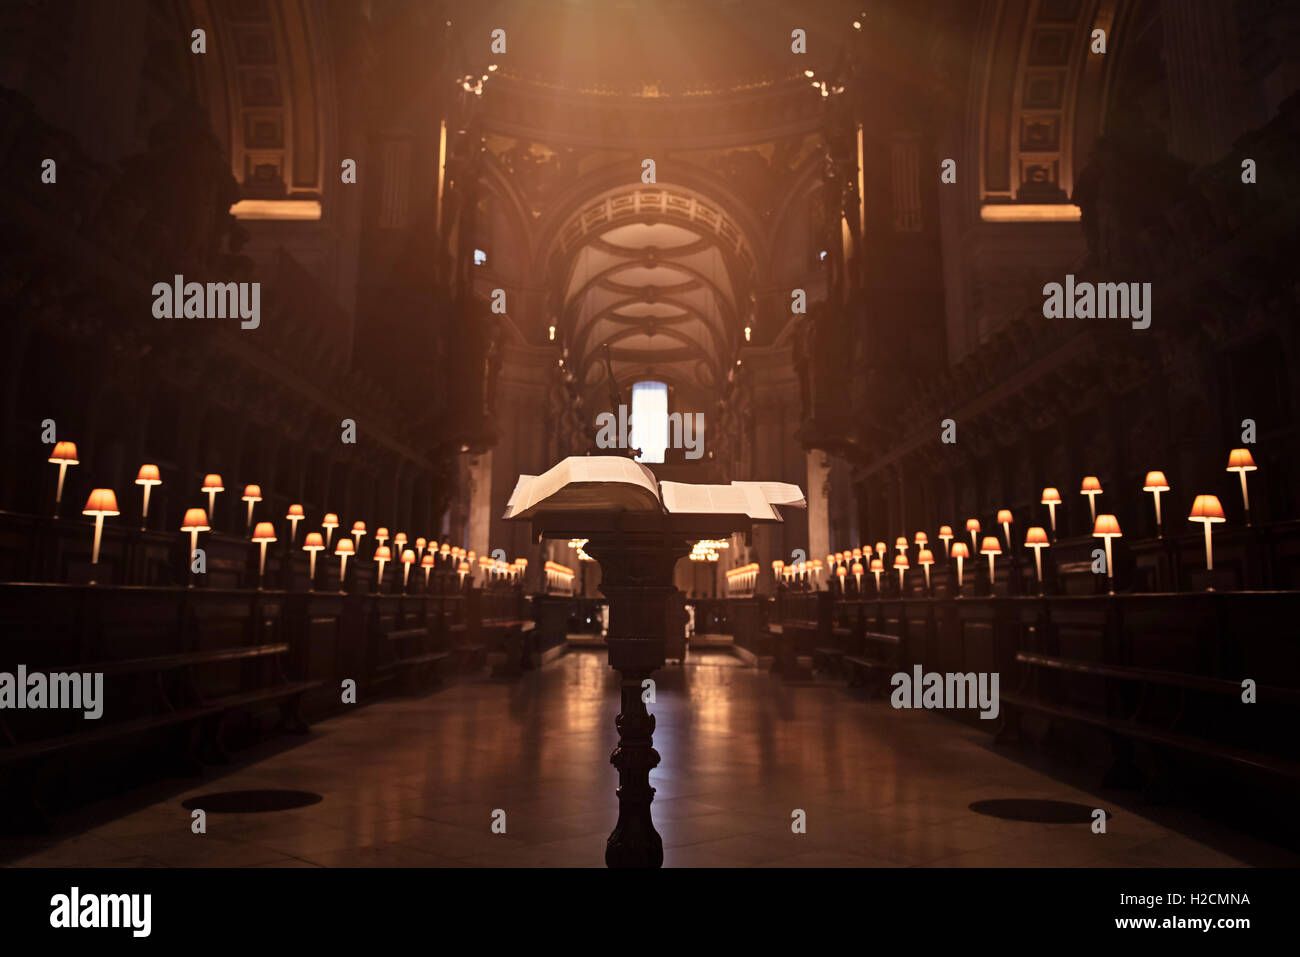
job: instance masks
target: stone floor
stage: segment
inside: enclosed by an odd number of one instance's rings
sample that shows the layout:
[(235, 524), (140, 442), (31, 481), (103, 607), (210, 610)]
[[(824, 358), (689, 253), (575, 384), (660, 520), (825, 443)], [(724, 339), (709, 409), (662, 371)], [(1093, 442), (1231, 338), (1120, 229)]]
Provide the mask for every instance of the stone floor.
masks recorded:
[[(1295, 857), (1216, 828), (1193, 815), (1162, 823), (1057, 780), (989, 747), (989, 736), (945, 717), (858, 699), (836, 682), (790, 685), (738, 662), (725, 652), (693, 650), (686, 666), (670, 666), (658, 675), (655, 744), (664, 761), (653, 775), (655, 821), (664, 841), (666, 866), (1193, 866), (1298, 863)], [(317, 725), (311, 736), (198, 785), (157, 799), (132, 795), (133, 810), (90, 809), (51, 839), (21, 839), (3, 858), (19, 866), (602, 866), (604, 841), (616, 818), (615, 773), (609, 763), (618, 690), (603, 651), (574, 651), (516, 683), (468, 679), (426, 697), (386, 700)], [(207, 834), (192, 835), (184, 799), (247, 788), (316, 791), (324, 800), (305, 808), (258, 814), (209, 814)], [(1002, 798), (1044, 798), (1112, 810), (1106, 835), (1093, 834), (1088, 824), (1027, 824), (972, 812), (971, 802)], [(806, 812), (806, 834), (791, 833), (794, 810)], [(506, 833), (492, 833), (496, 809), (505, 811)]]

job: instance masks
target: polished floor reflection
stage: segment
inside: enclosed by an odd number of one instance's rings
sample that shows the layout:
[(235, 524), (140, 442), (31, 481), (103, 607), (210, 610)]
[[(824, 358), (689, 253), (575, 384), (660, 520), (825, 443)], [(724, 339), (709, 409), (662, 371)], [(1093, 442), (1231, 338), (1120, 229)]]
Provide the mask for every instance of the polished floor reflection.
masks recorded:
[[(665, 843), (665, 866), (1118, 866), (1296, 864), (1296, 858), (1220, 830), (1189, 814), (1153, 820), (1103, 797), (1064, 784), (989, 747), (989, 736), (932, 713), (892, 710), (887, 702), (859, 700), (835, 683), (786, 684), (715, 649), (660, 672), (654, 705), (661, 766), (653, 775), (655, 820)], [(617, 685), (602, 651), (575, 651), (515, 684), (473, 679), (421, 698), (390, 699), (318, 725), (304, 742), (85, 830), (11, 844), (8, 863), (32, 866), (603, 866), (603, 845), (616, 817), (616, 776), (608, 757), (616, 738)], [(318, 792), (324, 799), (310, 806), (258, 814), (210, 813), (205, 835), (193, 835), (183, 802), (206, 793), (279, 788)], [(1095, 835), (1087, 824), (1030, 823), (984, 816), (969, 809), (972, 803), (1006, 798), (1064, 801), (1113, 810), (1106, 835)], [(795, 811), (806, 815), (806, 834), (792, 832)], [(505, 833), (494, 833), (492, 824), (504, 812)]]

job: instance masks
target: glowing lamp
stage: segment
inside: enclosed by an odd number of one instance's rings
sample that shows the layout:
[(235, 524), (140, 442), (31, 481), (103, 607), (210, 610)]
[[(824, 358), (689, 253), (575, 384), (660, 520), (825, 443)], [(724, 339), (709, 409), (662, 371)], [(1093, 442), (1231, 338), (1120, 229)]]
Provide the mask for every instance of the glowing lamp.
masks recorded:
[(327, 549), (332, 546), (332, 538), (333, 530), (339, 526), (339, 522), (337, 514), (333, 513), (327, 513), (322, 520), (322, 528), (324, 528), (326, 533), (325, 540)]
[(875, 542), (875, 551), (877, 556), (883, 559), (883, 557), (886, 551), (886, 544), (882, 541)]
[(928, 544), (928, 536), (926, 532), (922, 531), (917, 531), (914, 538), (914, 543), (918, 546), (924, 546)]
[(466, 561), (461, 561), (458, 566), (457, 570), (458, 574), (458, 584), (463, 587), (465, 577), (469, 573), (470, 569), (469, 563)]
[(340, 558), (340, 578), (339, 582), (340, 586), (339, 590), (341, 593), (345, 591), (344, 584), (345, 580), (347, 559), (355, 553), (355, 547), (352, 539), (345, 537), (341, 537), (340, 541), (335, 545), (334, 554)]
[(68, 441), (58, 441), (55, 445), (47, 461), (59, 465), (59, 470), (56, 488), (56, 498), (54, 510), (55, 518), (59, 513), (62, 494), (68, 467), (78, 465), (79, 459), (75, 443)]
[(253, 542), (259, 544), (259, 589), (263, 584), (267, 545), (277, 541), (272, 522), (258, 522), (250, 538)]
[(939, 530), (938, 538), (944, 543), (945, 558), (950, 555), (950, 543), (954, 537), (951, 526), (946, 525), (942, 525)]
[(151, 490), (153, 486), (161, 484), (160, 472), (158, 466), (154, 464), (145, 464), (140, 467), (135, 483), (142, 486), (143, 499), (142, 512), (142, 529), (147, 528), (147, 520)]
[(1002, 549), (996, 537), (992, 536), (985, 536), (980, 546), (980, 553), (987, 555), (989, 563), (990, 594), (993, 594), (996, 580), (995, 563), (996, 556), (1002, 553)]
[(847, 567), (843, 564), (838, 564), (836, 568), (836, 573), (840, 589), (842, 596), (845, 592), (845, 580), (847, 573)]
[(1052, 538), (1055, 540), (1056, 534), (1056, 523), (1055, 510), (1057, 506), (1061, 504), (1061, 497), (1058, 489), (1054, 487), (1046, 487), (1042, 489), (1041, 500), (1041, 504), (1047, 505), (1049, 512), (1049, 519)]
[[(116, 516), (120, 514), (114, 491), (109, 489), (94, 489), (89, 495), (83, 511), (83, 515), (94, 516), (95, 520), (95, 527), (92, 548), (92, 564), (97, 566), (102, 536), (103, 520), (105, 516)], [(92, 577), (91, 584), (95, 583)]]
[(1114, 592), (1114, 581), (1112, 561), (1112, 539), (1123, 536), (1116, 516), (1108, 514), (1097, 515), (1094, 523), (1093, 536), (1103, 538), (1105, 543), (1106, 564), (1108, 584), (1108, 590), (1112, 595)]
[(262, 501), (262, 495), (260, 486), (252, 484), (246, 486), (241, 497), (247, 504), (247, 514), (246, 527), (251, 528), (252, 524), (253, 512), (256, 502)]
[(1090, 519), (1095, 525), (1096, 515), (1095, 500), (1096, 496), (1102, 493), (1102, 488), (1098, 478), (1095, 476), (1087, 476), (1082, 480), (1080, 493), (1089, 499)]
[[(194, 554), (197, 550), (198, 532), (211, 530), (207, 515), (202, 508), (188, 508), (184, 515), (181, 530), (190, 533), (191, 539), (190, 558), (192, 567)], [(193, 581), (189, 583), (192, 588)]]
[(1010, 525), (1013, 521), (1012, 512), (1008, 509), (1000, 509), (997, 514), (997, 522), (1004, 528), (1004, 534), (1007, 550), (1011, 551)]
[(883, 559), (877, 557), (870, 560), (870, 569), (875, 579), (877, 594), (880, 592), (880, 580), (884, 570)]
[(403, 565), (403, 592), (408, 587), (410, 567), (415, 563), (416, 559), (415, 552), (411, 549), (405, 549), (401, 554), (401, 561)]
[(1043, 580), (1041, 554), (1041, 550), (1049, 545), (1048, 535), (1041, 526), (1032, 526), (1026, 530), (1025, 546), (1034, 551), (1036, 570), (1040, 596), (1042, 592)]
[(971, 548), (974, 552), (978, 547), (976, 537), (981, 530), (980, 521), (976, 518), (967, 519), (966, 528), (970, 535), (971, 539)]
[(935, 561), (932, 551), (927, 548), (921, 548), (918, 557), (918, 563), (923, 567), (925, 578), (927, 593), (931, 591), (931, 574), (930, 570)]
[(224, 491), (224, 485), (221, 475), (216, 473), (210, 473), (205, 475), (200, 491), (207, 494), (209, 502), (208, 514), (215, 517), (215, 495), (219, 492)]
[(957, 565), (957, 597), (961, 597), (963, 577), (963, 565), (964, 559), (970, 556), (970, 551), (964, 542), (954, 542), (952, 546), (951, 555), (956, 559)]
[(291, 535), (290, 544), (292, 545), (296, 539), (296, 528), (299, 521), (303, 520), (305, 513), (302, 504), (291, 504), (289, 507), (285, 517), (291, 523)]
[(1251, 524), (1251, 516), (1246, 475), (1247, 471), (1253, 471), (1257, 469), (1250, 450), (1243, 448), (1230, 451), (1229, 463), (1226, 470), (1230, 472), (1236, 471), (1239, 475), (1247, 526)]
[(895, 543), (895, 547), (899, 553), (905, 556), (909, 543), (906, 536), (897, 536)]
[(427, 592), (429, 586), (430, 575), (434, 565), (434, 559), (432, 554), (425, 553), (421, 558), (420, 565), (424, 572), (425, 586)]
[(900, 595), (904, 592), (905, 584), (905, 572), (911, 566), (905, 552), (900, 552), (894, 559), (894, 568), (898, 571)]
[[(1204, 527), (1204, 536), (1207, 573), (1213, 573), (1212, 543), (1211, 528), (1212, 524), (1224, 522), (1225, 518), (1223, 508), (1217, 496), (1211, 495), (1196, 495), (1188, 521), (1201, 522)], [(1211, 584), (1207, 590), (1214, 590)]]
[(415, 550), (417, 555), (423, 555), (427, 543), (427, 539), (423, 537), (418, 537), (415, 541)]
[(852, 572), (854, 576), (859, 594), (861, 594), (861, 580), (863, 572), (863, 564), (859, 561), (855, 561), (852, 565)]
[(360, 549), (360, 540), (367, 534), (366, 522), (359, 520), (354, 522), (351, 531), (355, 544), (356, 549)]
[(1170, 487), (1163, 472), (1159, 471), (1149, 471), (1144, 479), (1143, 491), (1149, 492), (1153, 494), (1158, 537), (1163, 537), (1162, 519), (1160, 497), (1161, 492), (1168, 491)]
[(376, 548), (374, 555), (374, 559), (378, 565), (377, 592), (382, 590), (382, 585), (386, 563), (391, 560), (391, 550), (389, 546), (385, 545), (381, 545)]
[(324, 549), (325, 545), (321, 533), (308, 533), (305, 538), (303, 549), (309, 553), (309, 581), (313, 588), (316, 562), (316, 553)]
[(376, 530), (376, 539), (379, 545), (383, 545), (389, 538), (389, 528), (381, 526)]

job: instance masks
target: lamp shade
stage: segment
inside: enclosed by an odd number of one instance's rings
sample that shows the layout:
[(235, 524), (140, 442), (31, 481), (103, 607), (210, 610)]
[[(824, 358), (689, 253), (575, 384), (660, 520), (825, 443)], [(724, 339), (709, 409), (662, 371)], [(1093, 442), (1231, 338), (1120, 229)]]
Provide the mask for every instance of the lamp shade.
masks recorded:
[(183, 531), (208, 531), (210, 528), (205, 510), (201, 508), (188, 508), (185, 513), (181, 529)]
[(377, 538), (385, 539), (389, 538), (389, 529), (386, 527), (380, 526), (375, 533)]
[(1084, 494), (1092, 492), (1101, 492), (1102, 488), (1098, 478), (1095, 476), (1087, 476), (1082, 480), (1080, 492)]
[(434, 559), (432, 554), (427, 553), (422, 556), (420, 563), (422, 567), (429, 568), (434, 566)]
[(416, 549), (422, 553), (428, 541), (423, 537), (418, 537), (415, 541)]
[(856, 547), (852, 549), (852, 557), (856, 560), (861, 558), (863, 553), (861, 547)]
[(135, 482), (140, 485), (154, 485), (161, 484), (160, 472), (158, 466), (154, 464), (145, 464), (140, 467)]
[(257, 502), (262, 500), (262, 493), (259, 485), (250, 484), (245, 487), (241, 500)]
[(935, 563), (933, 554), (931, 550), (922, 548), (920, 551), (918, 557), (918, 564), (923, 565), (932, 565)]
[(836, 552), (833, 557), (834, 559), (834, 564), (839, 564), (843, 563), (845, 557), (843, 552)]
[(120, 514), (114, 491), (110, 489), (95, 489), (90, 493), (82, 514), (89, 515), (115, 516)]
[(928, 544), (928, 536), (926, 532), (922, 531), (917, 531), (914, 538), (914, 543), (918, 545), (923, 545)]
[(897, 536), (895, 544), (896, 548), (902, 549), (906, 549), (909, 544), (908, 539), (904, 536)]
[(58, 441), (48, 459), (49, 463), (69, 465), (79, 465), (78, 455), (75, 443), (70, 441)]
[(466, 561), (462, 561), (458, 567), (458, 573), (462, 575), (470, 573), (470, 564)]
[(272, 522), (258, 522), (255, 527), (251, 540), (254, 542), (275, 542), (277, 540), (274, 528)]
[(967, 519), (966, 527), (967, 531), (979, 532), (981, 528), (979, 520), (976, 518)]
[(354, 542), (351, 538), (344, 536), (336, 543), (335, 550), (335, 555), (351, 555), (355, 554)]
[(1097, 516), (1094, 524), (1093, 537), (1122, 537), (1122, 533), (1116, 516), (1108, 514), (1102, 514)]
[(286, 516), (286, 519), (303, 518), (305, 514), (302, 504), (291, 504), (288, 509)]
[(374, 561), (390, 561), (392, 556), (390, 547), (386, 545), (377, 546), (374, 556)]
[(958, 541), (953, 542), (951, 554), (955, 558), (968, 558), (970, 555), (969, 548), (964, 542)]
[(366, 533), (366, 525), (364, 521), (359, 520), (354, 522), (352, 529), (352, 533)]
[(1041, 526), (1032, 526), (1026, 530), (1025, 543), (1027, 547), (1044, 546), (1049, 545), (1049, 540), (1046, 532)]
[(1050, 504), (1061, 504), (1061, 497), (1058, 489), (1054, 487), (1046, 487), (1042, 490), (1041, 499), (1041, 504), (1047, 505)]
[(883, 541), (879, 541), (875, 543), (875, 550), (878, 554), (882, 555), (886, 549), (886, 545)]
[(832, 566), (836, 563), (834, 554), (828, 554), (826, 557), (826, 562), (827, 566)]
[(990, 554), (997, 555), (1003, 553), (998, 539), (993, 536), (985, 536), (981, 544), (980, 551), (981, 554)]
[(1225, 521), (1225, 517), (1221, 503), (1216, 495), (1196, 495), (1188, 520), (1212, 523)]
[(883, 571), (884, 567), (882, 558), (872, 558), (870, 564), (870, 570), (874, 573)]
[(852, 571), (854, 575), (861, 575), (863, 572), (863, 566), (861, 562), (854, 562), (852, 566)]
[(893, 567), (905, 569), (910, 567), (910, 563), (905, 553), (899, 553), (894, 556)]
[(1235, 449), (1230, 452), (1229, 463), (1226, 470), (1242, 472), (1256, 470), (1257, 468), (1250, 450), (1243, 448)]
[(304, 542), (303, 550), (310, 551), (317, 551), (322, 550), (325, 548), (323, 537), (320, 533), (314, 532), (307, 535)]
[[(413, 564), (415, 561), (415, 552), (410, 549), (406, 549), (401, 554), (401, 561), (405, 564)], [(466, 563), (462, 563), (466, 571), (468, 571), (468, 566)]]
[(322, 527), (329, 528), (336, 528), (339, 526), (339, 522), (337, 514), (333, 513), (326, 513), (322, 520)]
[(449, 556), (451, 548), (448, 543), (444, 543), (440, 546), (439, 553), (444, 559)]
[(1158, 491), (1168, 491), (1170, 487), (1164, 474), (1162, 471), (1149, 471), (1144, 479), (1143, 491), (1151, 492)]
[(202, 491), (215, 492), (225, 491), (221, 475), (216, 473), (210, 473), (205, 476), (202, 486)]
[(783, 568), (785, 563), (781, 560), (772, 560), (772, 567), (775, 574), (780, 574)]
[(941, 539), (946, 537), (949, 538), (953, 537), (952, 527), (948, 525), (942, 525), (939, 530), (939, 536)]
[(1000, 509), (997, 514), (997, 523), (1000, 524), (1013, 522), (1012, 512), (1008, 509)]

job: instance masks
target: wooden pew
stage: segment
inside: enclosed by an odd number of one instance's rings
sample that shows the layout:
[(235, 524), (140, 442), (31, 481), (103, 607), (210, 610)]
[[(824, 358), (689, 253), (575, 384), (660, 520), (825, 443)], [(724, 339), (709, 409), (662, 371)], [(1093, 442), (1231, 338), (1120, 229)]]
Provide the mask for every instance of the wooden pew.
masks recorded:
[[(1103, 781), (1103, 786), (1130, 786), (1144, 779), (1134, 762), (1133, 742), (1142, 742), (1160, 751), (1168, 749), (1210, 762), (1286, 779), (1293, 788), (1300, 782), (1300, 763), (1293, 755), (1268, 749), (1272, 729), (1281, 725), (1292, 729), (1300, 702), (1300, 690), (1263, 685), (1257, 686), (1258, 704), (1241, 704), (1242, 681), (1196, 674), (1019, 651), (1015, 657), (1022, 667), (1021, 685), (1012, 694), (1001, 694), (999, 741), (1015, 736), (1021, 714), (1031, 711), (1056, 720), (1088, 725), (1104, 730), (1114, 742), (1114, 761)], [(1071, 703), (1061, 695), (1059, 676), (1081, 676), (1098, 682), (1104, 689), (1104, 707), (1090, 708)], [(1171, 791), (1167, 762), (1157, 760), (1155, 772), (1147, 787), (1147, 795), (1164, 799)]]

